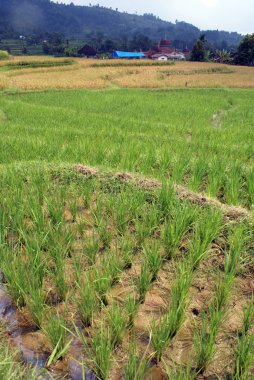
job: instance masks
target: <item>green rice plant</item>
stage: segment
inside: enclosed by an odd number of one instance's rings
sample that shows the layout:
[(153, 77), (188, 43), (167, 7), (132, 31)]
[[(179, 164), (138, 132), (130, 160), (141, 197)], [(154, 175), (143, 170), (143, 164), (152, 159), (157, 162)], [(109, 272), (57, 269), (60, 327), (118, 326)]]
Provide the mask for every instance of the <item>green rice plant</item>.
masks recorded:
[(158, 209), (159, 209), (162, 216), (162, 217), (167, 218), (170, 214), (171, 209), (176, 199), (176, 195), (172, 184), (170, 183), (163, 182), (162, 187), (158, 194), (157, 205), (158, 203)]
[(222, 164), (218, 159), (214, 159), (211, 163), (209, 170), (208, 178), (208, 182), (206, 192), (212, 197), (217, 197), (223, 183), (223, 178), (224, 172)]
[(1, 256), (1, 264), (3, 272), (7, 282), (6, 286), (10, 295), (17, 305), (19, 307), (25, 306), (25, 300), (24, 295), (26, 292), (28, 287), (27, 272), (27, 268), (26, 264), (22, 259), (19, 254), (19, 252), (11, 252), (7, 249), (3, 249)]
[(84, 206), (84, 207), (88, 209), (90, 207), (92, 199), (92, 197), (94, 190), (93, 181), (90, 180), (85, 183), (85, 186), (82, 187), (82, 198)]
[(250, 370), (253, 363), (253, 356), (254, 334), (252, 333), (250, 334), (249, 332), (252, 327), (254, 319), (253, 305), (251, 302), (244, 310), (244, 315), (242, 329), (238, 333), (235, 351), (234, 358), (234, 372), (232, 378), (235, 380), (246, 380), (250, 378)]
[(44, 325), (43, 329), (50, 342), (52, 347), (54, 351), (54, 356), (48, 360), (59, 358), (58, 359), (66, 353), (69, 347), (71, 341), (68, 337), (65, 319), (64, 320), (65, 315), (60, 315), (57, 311), (56, 315), (51, 309), (48, 314), (48, 322)]
[(69, 209), (72, 216), (73, 221), (75, 221), (78, 213), (79, 207), (79, 205), (76, 198), (72, 199), (71, 200), (69, 203)]
[(7, 229), (7, 216), (4, 210), (0, 208), (0, 249), (2, 248), (5, 243), (6, 245)]
[(168, 380), (194, 380), (196, 377), (196, 372), (192, 370), (190, 363), (189, 363), (185, 366), (182, 365), (178, 367), (180, 368), (175, 368), (171, 369), (166, 365), (163, 366), (166, 372)]
[(138, 218), (134, 220), (135, 228), (137, 239), (137, 244), (140, 248), (141, 247), (145, 240), (145, 239), (149, 237), (150, 231), (148, 227), (147, 229), (147, 225), (144, 222), (143, 218)]
[(225, 274), (232, 274), (234, 277), (238, 269), (241, 264), (241, 256), (244, 245), (246, 244), (247, 236), (245, 228), (243, 224), (239, 224), (229, 231), (228, 241), (229, 245), (229, 249), (226, 253), (225, 264)]
[(189, 169), (189, 159), (185, 157), (181, 156), (182, 157), (176, 157), (173, 163), (172, 168), (172, 175), (171, 173), (172, 179), (173, 181), (178, 184), (182, 182), (185, 174)]
[(140, 276), (139, 275), (136, 279), (136, 283), (139, 295), (139, 303), (143, 303), (147, 292), (150, 287), (152, 279), (152, 275), (150, 271), (150, 269), (147, 262), (145, 261), (143, 261), (141, 265), (141, 269)]
[(100, 224), (103, 219), (103, 207), (102, 200), (99, 196), (96, 200), (96, 204), (95, 209), (92, 210), (93, 221), (94, 223), (95, 228), (98, 228)]
[(131, 236), (127, 235), (122, 240), (119, 247), (121, 256), (121, 266), (122, 270), (128, 269), (131, 268), (134, 254), (134, 244), (135, 244)]
[(231, 292), (232, 286), (235, 278), (233, 273), (226, 274), (226, 272), (223, 279), (219, 278), (217, 283), (216, 286), (216, 292), (211, 302), (211, 307), (216, 311), (224, 312), (225, 314), (225, 310), (222, 309), (225, 308), (228, 298)]
[(34, 227), (38, 235), (45, 233), (45, 227), (47, 223), (46, 214), (43, 208), (43, 200), (44, 199), (40, 200), (41, 194), (39, 193), (36, 198), (32, 195), (30, 194), (29, 193), (27, 198), (28, 204), (28, 209), (29, 215), (31, 218), (33, 222)]
[(49, 214), (50, 219), (52, 224), (55, 225), (59, 225), (63, 223), (64, 222), (63, 209), (63, 200), (59, 193), (58, 193), (54, 195), (54, 200), (48, 197), (49, 198), (45, 198), (45, 202), (47, 206)]
[(145, 252), (145, 256), (148, 266), (150, 272), (152, 276), (151, 281), (152, 281), (156, 280), (158, 272), (161, 267), (163, 259), (159, 251), (160, 245), (158, 242), (154, 241), (148, 246), (145, 246), (144, 248)]
[(254, 170), (252, 167), (246, 174), (246, 189), (248, 202), (248, 206), (253, 207), (254, 203)]
[(128, 320), (128, 326), (131, 327), (133, 326), (135, 317), (138, 309), (138, 305), (134, 291), (133, 294), (128, 294), (127, 298), (125, 298), (124, 305), (124, 309), (127, 314)]
[(30, 283), (28, 288), (24, 294), (24, 297), (25, 303), (32, 317), (32, 319), (35, 324), (38, 328), (41, 328), (45, 311), (45, 293), (44, 289), (40, 288), (37, 287), (37, 284)]
[(130, 206), (128, 197), (124, 195), (124, 193), (123, 192), (119, 198), (118, 198), (113, 207), (114, 211), (114, 218), (116, 223), (117, 229), (119, 234), (123, 236), (125, 234), (127, 225), (130, 220), (129, 210)]
[(238, 338), (236, 351), (235, 352), (235, 368), (234, 373), (232, 377), (233, 380), (246, 380), (250, 379), (250, 370), (253, 365), (253, 353), (254, 337), (254, 333), (249, 336), (245, 335), (239, 338)]
[(192, 275), (185, 263), (179, 266), (175, 282), (172, 287), (171, 304), (165, 316), (161, 317), (157, 323), (154, 319), (152, 322), (151, 331), (151, 340), (154, 350), (154, 354), (157, 362), (160, 361), (164, 350), (169, 341), (174, 337), (180, 328), (184, 320), (187, 303), (187, 298), (190, 285), (191, 283)]
[(102, 269), (98, 268), (94, 268), (93, 273), (94, 288), (101, 302), (105, 305), (109, 304), (108, 303), (106, 294), (108, 290), (111, 286), (112, 280), (110, 274)]
[(38, 379), (38, 368), (32, 368), (29, 366), (25, 366), (17, 360), (19, 353), (14, 350), (7, 340), (4, 332), (1, 327), (0, 334), (1, 345), (0, 348), (0, 376), (1, 380), (28, 380), (26, 379), (33, 380)]
[(128, 322), (127, 316), (124, 312), (124, 311), (117, 303), (113, 302), (107, 314), (107, 319), (108, 323), (109, 333), (111, 340), (112, 347), (116, 347), (123, 339), (124, 332), (127, 326), (127, 322)]
[(191, 207), (187, 204), (183, 204), (176, 202), (171, 212), (171, 219), (166, 222), (163, 233), (163, 240), (165, 248), (166, 253), (165, 254), (165, 258), (170, 259), (175, 252), (183, 237), (190, 227), (196, 218), (197, 210), (195, 207)]
[(144, 222), (146, 223), (147, 227), (147, 228), (149, 232), (148, 236), (154, 235), (153, 234), (158, 227), (160, 223), (160, 214), (156, 204), (154, 204), (150, 206), (148, 211), (147, 216)]
[(147, 357), (145, 353), (141, 357), (137, 351), (137, 347), (135, 337), (134, 339), (129, 345), (128, 360), (126, 364), (123, 369), (123, 375), (125, 380), (143, 380), (146, 372), (148, 370), (149, 362), (148, 358)]
[(201, 324), (200, 328), (195, 330), (194, 337), (194, 344), (196, 356), (196, 371), (203, 373), (204, 371), (210, 363), (215, 349), (215, 345), (216, 339), (218, 332), (219, 327), (223, 317), (223, 313), (218, 309), (213, 311), (210, 305), (209, 310), (211, 316), (210, 321), (204, 311), (202, 311), (201, 316)]
[(237, 205), (239, 201), (240, 192), (242, 184), (241, 183), (241, 166), (238, 162), (233, 164), (232, 164), (230, 168), (227, 176), (225, 181), (224, 188), (225, 197), (228, 204)]
[(61, 236), (60, 242), (61, 240), (62, 242), (62, 247), (63, 253), (65, 257), (71, 257), (71, 255), (73, 244), (75, 240), (75, 236), (73, 230), (72, 232), (72, 228), (67, 225), (63, 225), (59, 232), (60, 232)]
[(100, 241), (105, 248), (109, 247), (113, 237), (112, 233), (109, 228), (108, 225), (107, 221), (103, 220), (99, 225), (97, 229), (98, 233), (98, 236)]
[(191, 175), (188, 185), (192, 191), (197, 191), (199, 190), (203, 179), (207, 171), (207, 162), (203, 158), (199, 158), (194, 161), (190, 169), (191, 169)]
[(92, 366), (92, 369), (98, 379), (105, 380), (109, 379), (109, 374), (112, 364), (113, 360), (112, 353), (112, 346), (110, 334), (109, 330), (102, 325), (100, 325), (99, 329), (89, 340), (75, 325), (74, 327), (77, 335), (81, 340), (83, 344), (88, 358), (88, 362), (89, 366)]
[(68, 290), (68, 286), (66, 281), (65, 268), (65, 258), (63, 257), (61, 252), (59, 252), (60, 254), (56, 257), (54, 270), (52, 274), (52, 276), (56, 289), (58, 296), (59, 300), (65, 300)]
[(84, 326), (87, 327), (91, 325), (93, 321), (93, 316), (98, 307), (98, 302), (95, 291), (94, 286), (89, 276), (85, 275), (85, 277), (80, 279), (78, 283), (76, 283), (77, 289), (77, 306), (79, 314), (81, 318), (81, 320)]
[(89, 265), (94, 265), (95, 263), (97, 254), (99, 250), (99, 242), (95, 232), (94, 230), (93, 233), (92, 238), (85, 242), (84, 249), (84, 253), (87, 259), (88, 259)]
[(104, 270), (105, 275), (110, 278), (110, 284), (111, 286), (117, 282), (118, 282), (120, 274), (121, 274), (121, 257), (116, 253), (118, 252), (109, 252), (104, 256), (102, 257), (101, 262), (102, 265)]
[(190, 244), (189, 251), (189, 262), (193, 269), (197, 267), (206, 254), (208, 248), (211, 243), (219, 234), (222, 227), (222, 214), (220, 211), (209, 209), (202, 214), (200, 218), (196, 224), (193, 238)]
[(36, 232), (34, 236), (29, 236), (24, 230), (20, 230), (20, 234), (22, 237), (23, 241), (25, 245), (25, 255), (27, 259), (28, 263), (28, 267), (29, 267), (34, 278), (36, 277), (38, 282), (38, 286), (41, 286), (42, 284), (45, 273), (46, 267), (45, 255), (41, 248), (43, 246), (45, 237), (48, 235), (42, 236), (38, 236), (37, 237)]

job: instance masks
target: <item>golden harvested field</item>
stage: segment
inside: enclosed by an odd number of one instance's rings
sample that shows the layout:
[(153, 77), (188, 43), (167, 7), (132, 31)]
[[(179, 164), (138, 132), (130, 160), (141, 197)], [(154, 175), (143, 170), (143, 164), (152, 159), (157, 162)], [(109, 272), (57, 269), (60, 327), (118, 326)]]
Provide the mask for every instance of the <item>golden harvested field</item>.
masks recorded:
[[(172, 87), (177, 88), (181, 87), (200, 88), (254, 88), (254, 68), (248, 67), (231, 66), (222, 64), (210, 63), (186, 62), (177, 62), (171, 65), (159, 64), (151, 66), (151, 61), (129, 61), (107, 60), (101, 61), (97, 60), (79, 59), (68, 60), (73, 62), (73, 64), (57, 66), (63, 59), (49, 57), (16, 57), (9, 61), (2, 61), (0, 64), (0, 89), (6, 88), (28, 90), (37, 90), (51, 88), (60, 88), (64, 89), (75, 88), (110, 88), (114, 87), (125, 88), (151, 88)], [(33, 67), (33, 63), (50, 62), (57, 65), (50, 67)], [(15, 68), (14, 64), (18, 64), (21, 62), (30, 62), (32, 67), (25, 68), (21, 67)], [(9, 63), (14, 67), (8, 68)]]

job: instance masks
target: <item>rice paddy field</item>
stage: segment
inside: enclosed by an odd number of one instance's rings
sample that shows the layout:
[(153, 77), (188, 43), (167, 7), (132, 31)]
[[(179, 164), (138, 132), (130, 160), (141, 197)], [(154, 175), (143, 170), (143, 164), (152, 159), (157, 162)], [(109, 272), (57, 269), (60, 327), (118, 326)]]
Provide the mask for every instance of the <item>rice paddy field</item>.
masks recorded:
[(32, 57), (0, 62), (0, 375), (1, 379), (46, 379), (157, 380), (218, 379), (245, 380), (254, 378), (254, 241), (253, 232), (254, 176), (254, 68), (248, 68), (205, 63), (182, 62), (161, 64), (149, 61), (105, 61)]

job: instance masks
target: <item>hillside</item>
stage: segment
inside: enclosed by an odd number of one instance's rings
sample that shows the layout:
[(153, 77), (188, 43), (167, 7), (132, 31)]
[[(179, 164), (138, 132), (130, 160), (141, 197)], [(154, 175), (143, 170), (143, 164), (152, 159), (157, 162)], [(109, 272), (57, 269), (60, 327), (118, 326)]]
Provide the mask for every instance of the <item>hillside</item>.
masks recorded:
[[(20, 35), (27, 35), (58, 32), (62, 34), (67, 38), (85, 39), (97, 38), (101, 39), (105, 38), (116, 39), (132, 38), (138, 34), (143, 34), (153, 41), (157, 41), (166, 35), (180, 47), (184, 45), (191, 47), (196, 38), (200, 35), (201, 31), (196, 27), (190, 24), (183, 22), (179, 22), (173, 23), (164, 21), (151, 14), (146, 14), (142, 16), (118, 12), (118, 9), (114, 10), (98, 6), (76, 6), (72, 4), (68, 5), (54, 3), (49, 0), (0, 0), (1, 7), (0, 22), (0, 39), (12, 38), (16, 39)], [(217, 48), (224, 48), (235, 47), (239, 42), (241, 38), (240, 34), (221, 31), (207, 31), (208, 40), (211, 45)]]

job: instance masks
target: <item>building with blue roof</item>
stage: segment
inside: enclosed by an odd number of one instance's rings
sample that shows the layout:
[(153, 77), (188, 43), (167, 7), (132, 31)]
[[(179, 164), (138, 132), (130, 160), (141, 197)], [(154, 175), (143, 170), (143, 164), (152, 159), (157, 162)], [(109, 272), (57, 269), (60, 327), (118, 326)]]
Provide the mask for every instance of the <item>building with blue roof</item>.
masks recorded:
[(142, 52), (128, 52), (118, 51), (114, 51), (112, 55), (113, 58), (127, 58), (125, 59), (134, 58), (144, 58), (146, 57), (144, 53)]

